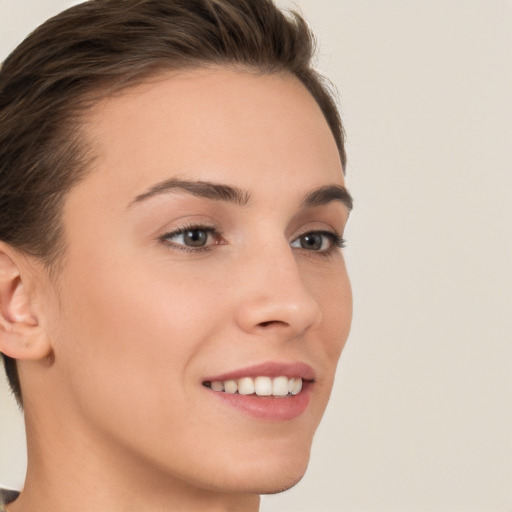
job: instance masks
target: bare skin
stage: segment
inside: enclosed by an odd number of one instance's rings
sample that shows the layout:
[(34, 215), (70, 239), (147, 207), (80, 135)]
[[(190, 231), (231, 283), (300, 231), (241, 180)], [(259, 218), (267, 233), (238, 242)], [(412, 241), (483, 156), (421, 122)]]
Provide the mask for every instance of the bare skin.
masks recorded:
[[(84, 136), (98, 154), (90, 174), (69, 193), (63, 211), (68, 250), (56, 282), (50, 284), (38, 262), (0, 244), (2, 315), (1, 351), (18, 358), (25, 402), (29, 460), (25, 489), (7, 512), (172, 511), (258, 511), (260, 493), (280, 492), (298, 482), (307, 468), (312, 439), (331, 393), (336, 365), (349, 332), (352, 310), (351, 292), (342, 252), (334, 243), (343, 233), (349, 212), (343, 192), (344, 178), (335, 142), (318, 106), (299, 81), (288, 75), (259, 76), (246, 72), (219, 68), (194, 70), (161, 77), (97, 104), (85, 123)], [(261, 412), (254, 413), (254, 400), (239, 408), (210, 386), (216, 375), (300, 373), (299, 366), (313, 373), (304, 379), (304, 407), (293, 397), (269, 397)], [(331, 199), (312, 200), (311, 193), (327, 187), (337, 191)]]

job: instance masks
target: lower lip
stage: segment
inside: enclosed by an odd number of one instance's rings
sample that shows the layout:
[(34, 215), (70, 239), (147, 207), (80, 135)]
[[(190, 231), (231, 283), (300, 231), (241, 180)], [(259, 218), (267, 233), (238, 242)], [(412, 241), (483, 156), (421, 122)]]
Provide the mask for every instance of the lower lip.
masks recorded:
[(303, 387), (300, 393), (296, 395), (289, 395), (284, 397), (264, 396), (251, 395), (231, 394), (223, 392), (217, 392), (209, 389), (207, 390), (215, 395), (219, 400), (243, 413), (247, 414), (255, 418), (271, 421), (282, 421), (291, 420), (298, 417), (305, 412), (309, 404), (311, 383), (304, 382)]

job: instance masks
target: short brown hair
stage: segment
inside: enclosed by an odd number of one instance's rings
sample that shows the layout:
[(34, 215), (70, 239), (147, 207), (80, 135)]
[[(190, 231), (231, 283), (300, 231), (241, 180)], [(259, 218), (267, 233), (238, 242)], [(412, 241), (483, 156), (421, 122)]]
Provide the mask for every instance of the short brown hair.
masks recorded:
[[(80, 118), (87, 108), (110, 92), (134, 85), (159, 72), (210, 65), (242, 66), (246, 69), (265, 74), (287, 72), (296, 76), (310, 92), (320, 107), (329, 125), (338, 148), (343, 168), (345, 164), (344, 132), (330, 87), (312, 67), (315, 43), (314, 37), (302, 17), (296, 13), (285, 14), (276, 7), (272, 0), (90, 0), (65, 11), (41, 25), (10, 54), (0, 70), (0, 233), (0, 239), (21, 251), (41, 259), (52, 272), (66, 249), (59, 213), (66, 193), (86, 174), (91, 155), (80, 136)], [(3, 355), (9, 383), (21, 407), (22, 396), (15, 360)]]

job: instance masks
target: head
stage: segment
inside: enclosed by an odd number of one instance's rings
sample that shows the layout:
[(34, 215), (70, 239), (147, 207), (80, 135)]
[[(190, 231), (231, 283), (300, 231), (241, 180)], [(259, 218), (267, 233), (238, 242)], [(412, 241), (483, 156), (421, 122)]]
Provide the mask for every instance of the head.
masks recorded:
[[(223, 488), (270, 493), (293, 485), (304, 473), (313, 434), (328, 400), (337, 361), (348, 334), (351, 314), (350, 287), (338, 244), (350, 211), (350, 197), (343, 187), (345, 156), (342, 124), (327, 85), (312, 67), (313, 37), (303, 19), (295, 14), (285, 15), (268, 0), (91, 0), (65, 11), (36, 30), (5, 61), (0, 73), (0, 226), (1, 302), (0, 347), (11, 386), (20, 405), (25, 404), (28, 422), (50, 404), (97, 439), (109, 443), (117, 457), (137, 457), (149, 466), (189, 482), (193, 475), (206, 488), (221, 489), (217, 468), (229, 467)], [(230, 384), (267, 386), (270, 376), (287, 377), (286, 387), (303, 378), (302, 398), (225, 398)]]

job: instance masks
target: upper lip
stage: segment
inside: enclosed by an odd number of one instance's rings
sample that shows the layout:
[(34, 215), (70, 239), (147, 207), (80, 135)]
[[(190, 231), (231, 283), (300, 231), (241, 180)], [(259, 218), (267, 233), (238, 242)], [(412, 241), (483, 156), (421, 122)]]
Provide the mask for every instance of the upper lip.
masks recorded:
[(315, 380), (315, 373), (312, 367), (305, 363), (301, 362), (265, 362), (258, 364), (252, 365), (244, 368), (238, 369), (204, 379), (204, 382), (222, 381), (239, 379), (245, 377), (250, 377), (265, 376), (272, 377), (285, 376), (291, 378), (300, 378), (311, 381)]

